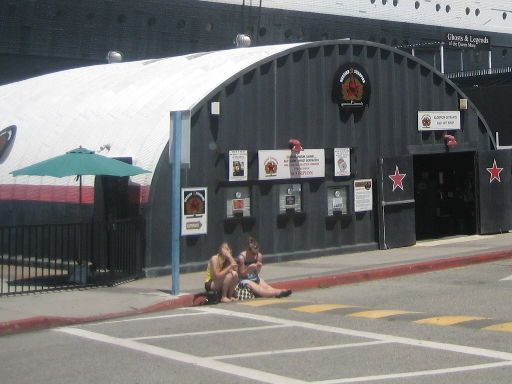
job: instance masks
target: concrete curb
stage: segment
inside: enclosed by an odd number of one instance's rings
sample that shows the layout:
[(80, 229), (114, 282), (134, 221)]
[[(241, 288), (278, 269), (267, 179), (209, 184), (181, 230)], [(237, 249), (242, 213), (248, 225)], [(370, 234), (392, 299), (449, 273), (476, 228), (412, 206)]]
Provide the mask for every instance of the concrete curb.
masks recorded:
[(51, 328), (88, 323), (91, 322), (104, 321), (119, 318), (149, 313), (166, 310), (192, 306), (193, 304), (194, 295), (190, 294), (185, 294), (180, 296), (143, 308), (119, 312), (103, 314), (86, 317), (69, 317), (41, 316), (33, 317), (25, 319), (9, 321), (0, 323), (0, 336), (9, 334), (25, 332)]
[[(297, 291), (343, 285), (414, 274), (434, 271), (512, 258), (512, 250), (507, 250), (467, 256), (413, 263), (340, 274), (311, 277), (271, 283), (278, 288), (285, 288)], [(101, 321), (173, 309), (201, 305), (201, 293), (197, 294), (185, 294), (143, 308), (120, 312), (78, 318), (74, 317), (64, 317), (42, 316), (0, 323), (0, 336), (10, 334), (85, 323)]]

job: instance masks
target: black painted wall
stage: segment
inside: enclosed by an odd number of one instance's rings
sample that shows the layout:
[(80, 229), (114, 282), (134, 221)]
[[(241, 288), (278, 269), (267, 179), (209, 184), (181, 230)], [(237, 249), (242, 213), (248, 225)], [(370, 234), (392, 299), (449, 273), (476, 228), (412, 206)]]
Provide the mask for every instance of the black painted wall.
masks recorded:
[[(377, 182), (379, 157), (404, 156), (423, 153), (444, 153), (448, 151), (440, 132), (420, 133), (417, 128), (417, 110), (457, 110), (459, 98), (466, 97), (448, 80), (418, 59), (384, 45), (358, 41), (314, 42), (270, 58), (244, 71), (216, 90), (194, 109), (192, 123), (191, 167), (182, 172), (182, 185), (188, 187), (208, 186), (208, 236), (189, 236), (182, 240), (181, 261), (184, 269), (202, 266), (222, 241), (229, 241), (236, 252), (240, 251), (248, 234), (258, 237), (267, 260), (282, 260), (374, 248), (378, 246), (377, 188), (374, 187), (374, 211), (352, 214), (334, 222), (327, 220), (326, 188), (334, 183), (353, 187), (354, 179), (370, 178)], [(257, 180), (257, 150), (262, 149), (287, 149), (288, 138), (299, 138), (305, 148), (326, 148), (326, 179), (310, 179), (270, 182)], [(163, 153), (152, 187), (152, 197), (148, 209), (148, 235), (147, 264), (156, 269), (169, 265), (169, 208), (169, 181), (167, 152)], [(228, 225), (225, 220), (226, 213), (225, 188), (236, 183), (227, 182), (228, 150), (246, 148), (249, 152), (249, 181), (241, 184), (252, 188), (253, 223)], [(343, 113), (331, 97), (334, 77), (339, 68), (348, 61), (362, 65), (368, 74), (372, 89), (369, 105), (360, 113)], [(471, 102), (468, 110), (461, 112), (462, 130), (455, 133), (459, 145), (449, 151), (479, 151), (492, 149), (488, 128)], [(304, 216), (282, 221), (278, 219), (278, 188), (281, 183), (302, 183)], [(334, 179), (332, 151), (334, 147), (352, 147), (352, 177)], [(209, 111), (210, 101), (220, 101), (221, 116), (212, 116)]]

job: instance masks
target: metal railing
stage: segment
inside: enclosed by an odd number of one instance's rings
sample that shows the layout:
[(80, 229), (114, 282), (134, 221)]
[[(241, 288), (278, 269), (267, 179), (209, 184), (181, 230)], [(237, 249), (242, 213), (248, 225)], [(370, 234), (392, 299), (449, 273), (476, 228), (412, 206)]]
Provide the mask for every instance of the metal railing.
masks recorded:
[(143, 251), (143, 226), (140, 219), (128, 219), (108, 222), (53, 224), (0, 227), (0, 296), (102, 285), (113, 285), (121, 281), (132, 279), (140, 275), (142, 269)]
[(512, 73), (512, 67), (498, 67), (496, 68), (479, 69), (475, 70), (463, 71), (451, 73), (447, 73), (446, 76), (451, 79), (455, 79), (462, 78), (482, 76), (489, 75), (507, 74)]

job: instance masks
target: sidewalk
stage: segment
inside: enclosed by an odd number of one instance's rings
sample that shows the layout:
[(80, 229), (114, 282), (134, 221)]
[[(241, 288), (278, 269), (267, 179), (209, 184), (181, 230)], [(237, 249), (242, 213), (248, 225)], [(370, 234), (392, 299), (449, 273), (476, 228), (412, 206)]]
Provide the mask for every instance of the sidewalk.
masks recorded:
[[(419, 243), (411, 247), (344, 254), (303, 260), (265, 264), (261, 275), (274, 286), (291, 288), (295, 291), (307, 289), (360, 282), (414, 273), (418, 273), (504, 259), (512, 258), (512, 233), (483, 236), (466, 236)], [(202, 291), (203, 279), (203, 272), (186, 273), (180, 276), (180, 295), (174, 296), (169, 293), (172, 285), (171, 276), (141, 279), (114, 287), (64, 291), (20, 296), (6, 297), (0, 299), (0, 336), (10, 333), (117, 318), (194, 305), (194, 295)]]

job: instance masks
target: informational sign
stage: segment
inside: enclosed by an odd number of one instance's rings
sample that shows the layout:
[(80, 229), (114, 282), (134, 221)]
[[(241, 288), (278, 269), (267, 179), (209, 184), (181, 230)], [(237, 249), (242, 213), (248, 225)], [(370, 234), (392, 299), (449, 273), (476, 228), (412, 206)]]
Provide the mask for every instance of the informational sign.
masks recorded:
[(229, 150), (229, 181), (247, 181), (247, 161), (248, 157), (247, 154), (247, 150)]
[(259, 175), (259, 180), (271, 180), (303, 178), (321, 178), (325, 177), (325, 156), (324, 149), (307, 149), (298, 153), (288, 150), (262, 150), (258, 151)]
[(460, 111), (418, 111), (418, 131), (431, 131), (440, 130), (444, 131), (449, 130), (461, 130), (460, 121)]
[(279, 185), (279, 213), (296, 212), (302, 212), (301, 189), (301, 184), (290, 184), (286, 185)]
[(354, 211), (356, 212), (371, 211), (373, 208), (373, 192), (372, 179), (362, 179), (358, 180), (354, 180)]
[(445, 41), (447, 46), (451, 48), (464, 49), (490, 50), (491, 42), (489, 37), (480, 35), (465, 34), (455, 33), (447, 33)]
[(347, 109), (358, 109), (363, 108), (369, 103), (371, 88), (368, 74), (362, 66), (356, 63), (346, 63), (336, 73), (333, 86), (333, 93), (336, 103), (340, 105), (340, 107)]
[(348, 186), (340, 186), (338, 187), (332, 187), (328, 189), (327, 201), (328, 207), (328, 215), (331, 216), (337, 214), (348, 214)]
[(338, 177), (343, 176), (350, 176), (350, 148), (334, 148), (334, 176)]
[(200, 187), (198, 188), (182, 188), (181, 191), (182, 198), (181, 203), (182, 210), (181, 231), (182, 236), (205, 234), (207, 233), (207, 187)]
[(230, 218), (235, 217), (246, 216), (250, 216), (251, 212), (251, 207), (250, 190), (248, 186), (241, 186), (237, 187), (230, 187), (226, 192), (226, 217)]

